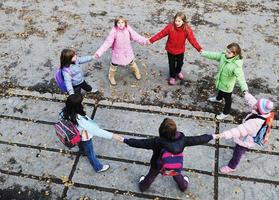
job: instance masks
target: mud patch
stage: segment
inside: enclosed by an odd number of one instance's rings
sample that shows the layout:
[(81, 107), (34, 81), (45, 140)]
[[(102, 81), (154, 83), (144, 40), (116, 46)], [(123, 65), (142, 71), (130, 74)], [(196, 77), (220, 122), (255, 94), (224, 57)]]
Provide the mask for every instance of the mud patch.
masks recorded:
[(215, 23), (210, 22), (205, 20), (203, 16), (197, 13), (196, 13), (192, 16), (191, 20), (191, 24), (196, 25), (194, 26), (204, 25), (208, 25), (210, 27), (218, 27), (219, 25)]
[(266, 42), (274, 45), (278, 47), (279, 47), (279, 37), (277, 36), (267, 36), (265, 39)]
[(100, 13), (96, 13), (92, 12), (89, 13), (91, 17), (102, 16), (108, 15), (107, 14), (107, 12), (105, 11), (101, 11)]
[(48, 187), (39, 191), (36, 190), (32, 188), (27, 187), (23, 187), (17, 184), (15, 185), (10, 187), (6, 189), (0, 189), (0, 199), (7, 199), (5, 200), (11, 199), (30, 200), (39, 200), (37, 199), (44, 200), (48, 200), (52, 199), (50, 195), (51, 194), (51, 190), (48, 189)]
[(42, 93), (61, 93), (60, 90), (56, 84), (56, 83), (54, 79), (52, 79), (48, 82), (49, 81), (42, 82), (44, 83), (39, 83), (33, 86), (28, 87), (28, 90), (35, 91)]
[(259, 78), (257, 78), (247, 81), (247, 84), (250, 86), (249, 89), (252, 94), (265, 93), (271, 93), (272, 95), (273, 91), (273, 90), (268, 87), (268, 83), (263, 79)]

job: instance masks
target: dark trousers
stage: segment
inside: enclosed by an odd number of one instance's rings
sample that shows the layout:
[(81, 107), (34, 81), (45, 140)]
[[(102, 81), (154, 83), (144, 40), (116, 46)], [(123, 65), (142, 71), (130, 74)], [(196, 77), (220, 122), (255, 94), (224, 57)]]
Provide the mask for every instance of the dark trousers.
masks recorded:
[(176, 55), (175, 55), (168, 53), (169, 69), (169, 73), (171, 78), (176, 78), (177, 74), (181, 72), (181, 69), (183, 65), (184, 55), (184, 53)]
[[(160, 172), (158, 169), (156, 169), (150, 168), (149, 172), (148, 173), (145, 177), (139, 184), (139, 189), (143, 192), (148, 189), (155, 179)], [(175, 176), (173, 176), (173, 178), (177, 184), (180, 190), (183, 192), (187, 189), (188, 185), (188, 183), (180, 173), (179, 175)]]
[(88, 92), (92, 91), (92, 87), (88, 84), (87, 83), (85, 80), (80, 84), (75, 86), (73, 86), (75, 94), (76, 93), (81, 93), (81, 89), (82, 89)]
[(233, 169), (235, 169), (239, 163), (241, 159), (242, 155), (246, 154), (245, 153), (248, 149), (248, 148), (241, 146), (237, 144), (236, 145), (234, 149), (233, 156), (229, 162), (228, 166)]
[(227, 93), (219, 90), (216, 98), (218, 100), (222, 100), (223, 97), (225, 100), (225, 106), (223, 110), (223, 113), (226, 115), (230, 113), (232, 101), (232, 93)]

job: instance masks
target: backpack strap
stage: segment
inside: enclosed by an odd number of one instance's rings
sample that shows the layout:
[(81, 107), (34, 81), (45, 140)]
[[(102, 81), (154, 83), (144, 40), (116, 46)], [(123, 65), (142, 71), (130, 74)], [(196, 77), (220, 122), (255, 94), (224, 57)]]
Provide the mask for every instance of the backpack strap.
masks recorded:
[(261, 119), (265, 120), (267, 119), (257, 114), (254, 113), (248, 117), (245, 121), (252, 119), (260, 118)]

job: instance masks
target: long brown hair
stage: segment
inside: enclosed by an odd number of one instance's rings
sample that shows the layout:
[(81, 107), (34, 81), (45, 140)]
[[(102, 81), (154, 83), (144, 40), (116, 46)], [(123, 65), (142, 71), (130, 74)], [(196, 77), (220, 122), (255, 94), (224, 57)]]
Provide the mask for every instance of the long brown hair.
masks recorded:
[(181, 12), (178, 12), (174, 17), (173, 23), (175, 30), (177, 28), (175, 24), (175, 21), (177, 17), (180, 17), (182, 19), (183, 23), (182, 25), (183, 31), (186, 31), (187, 24), (186, 15)]
[(117, 16), (114, 21), (114, 26), (117, 27), (117, 23), (121, 20), (123, 20), (125, 24), (125, 26), (126, 28), (128, 23), (127, 19), (126, 19), (122, 16)]
[(237, 56), (238, 55), (241, 60), (243, 58), (242, 55), (240, 46), (236, 43), (232, 43), (228, 45), (227, 48), (228, 49), (235, 55), (233, 56)]
[(72, 65), (72, 59), (76, 54), (76, 52), (72, 49), (63, 49), (60, 56), (60, 68), (63, 69), (65, 67), (69, 67), (70, 65), (71, 63)]

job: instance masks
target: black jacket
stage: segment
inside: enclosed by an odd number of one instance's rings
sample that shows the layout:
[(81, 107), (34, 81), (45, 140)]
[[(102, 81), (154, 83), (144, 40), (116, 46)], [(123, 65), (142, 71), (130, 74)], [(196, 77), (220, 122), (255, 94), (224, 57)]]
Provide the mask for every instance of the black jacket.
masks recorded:
[(159, 169), (158, 168), (158, 161), (160, 158), (162, 149), (165, 149), (170, 152), (176, 154), (183, 152), (184, 148), (187, 146), (191, 146), (198, 145), (209, 142), (213, 137), (212, 135), (208, 135), (206, 134), (198, 136), (185, 136), (182, 132), (178, 132), (175, 140), (168, 140), (164, 138), (158, 137), (157, 137), (150, 139), (124, 139), (124, 143), (125, 143), (132, 147), (147, 149), (153, 150), (153, 154), (150, 162), (151, 164), (151, 168)]

